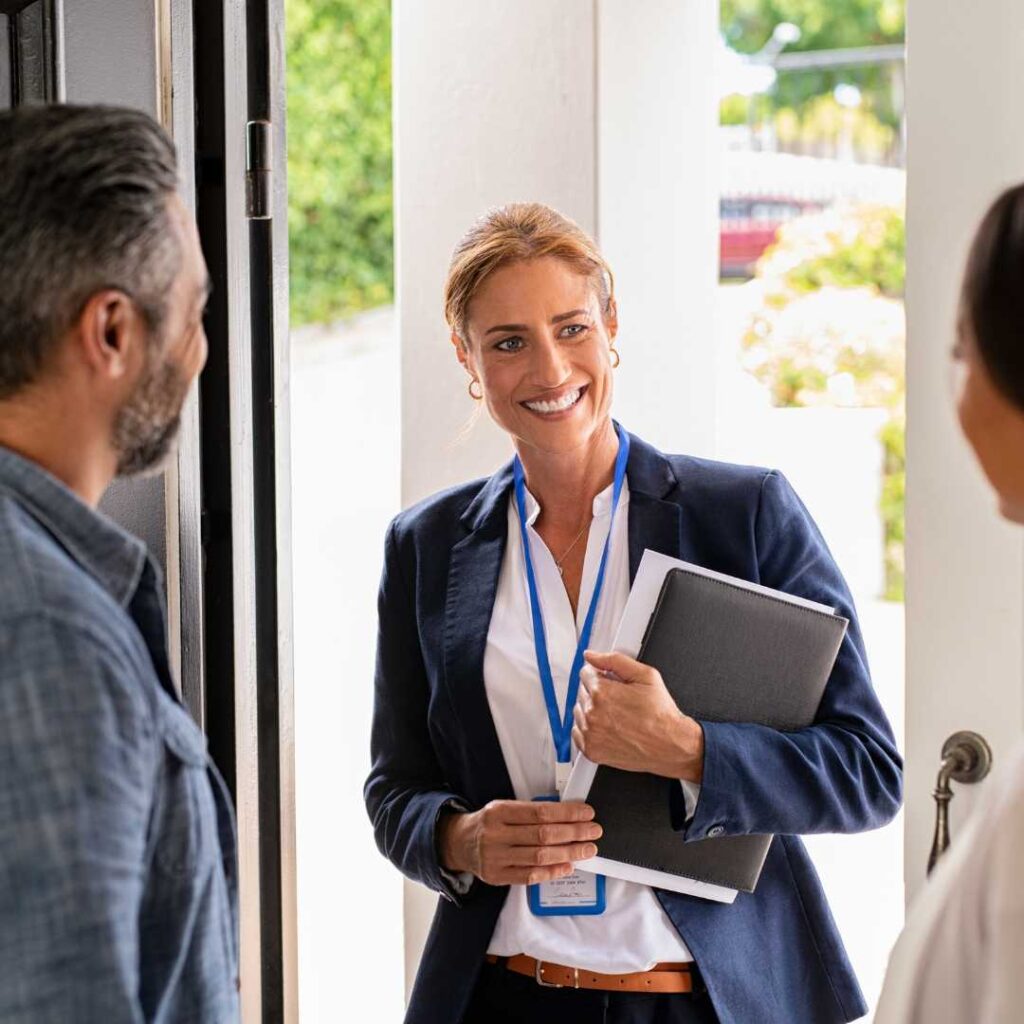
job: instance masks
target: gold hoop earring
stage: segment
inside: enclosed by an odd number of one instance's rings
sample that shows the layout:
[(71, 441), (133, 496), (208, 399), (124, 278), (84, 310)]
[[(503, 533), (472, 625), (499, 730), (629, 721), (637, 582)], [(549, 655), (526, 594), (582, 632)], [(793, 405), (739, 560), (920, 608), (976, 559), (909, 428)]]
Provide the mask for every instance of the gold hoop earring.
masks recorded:
[(618, 367), (621, 361), (620, 356), (618, 352), (613, 345), (610, 348), (610, 356), (614, 358), (611, 364), (613, 369)]
[(483, 398), (482, 385), (480, 388), (480, 394), (475, 393), (473, 389), (474, 385), (479, 385), (480, 382), (475, 378), (471, 378), (468, 385), (468, 391), (471, 398), (476, 401), (481, 401)]

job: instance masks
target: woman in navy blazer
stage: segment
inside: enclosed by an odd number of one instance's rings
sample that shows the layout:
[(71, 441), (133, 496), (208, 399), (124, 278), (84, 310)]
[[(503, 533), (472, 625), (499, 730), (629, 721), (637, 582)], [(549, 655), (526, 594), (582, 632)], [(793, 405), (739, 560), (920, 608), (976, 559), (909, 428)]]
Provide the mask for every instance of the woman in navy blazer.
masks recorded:
[[(630, 581), (646, 548), (832, 606), (851, 623), (812, 727), (788, 733), (749, 723), (696, 722), (673, 707), (658, 674), (635, 663), (618, 669), (646, 673), (642, 692), (622, 684), (602, 687), (600, 716), (588, 690), (598, 680), (594, 668), (585, 669), (573, 738), (594, 759), (632, 770), (648, 770), (700, 784), (699, 797), (687, 818), (680, 789), (671, 812), (682, 843), (717, 835), (775, 834), (756, 890), (726, 905), (658, 889), (653, 895), (695, 963), (691, 995), (612, 995), (594, 974), (596, 992), (554, 990), (511, 972), (512, 960), (484, 961), (511, 886), (562, 877), (592, 852), (600, 830), (586, 805), (517, 801), (483, 672), (503, 563), (518, 538), (510, 532), (513, 463), (489, 477), (436, 495), (399, 515), (388, 529), (380, 593), (371, 772), (364, 792), (379, 848), (405, 875), (442, 894), (405, 1018), (411, 1024), (513, 1020), (720, 1021), (724, 1024), (825, 1024), (861, 1018), (867, 1008), (800, 834), (867, 831), (889, 822), (901, 803), (902, 767), (892, 733), (870, 683), (863, 642), (848, 589), (813, 521), (787, 481), (776, 472), (661, 453), (632, 435), (628, 438), (628, 569)], [(540, 204), (518, 204), (490, 213), (459, 243), (448, 279), (446, 311), (460, 360), (471, 376), (470, 392), (510, 434), (542, 514), (535, 524), (538, 540), (555, 556), (575, 611), (585, 559), (577, 540), (588, 524), (592, 499), (610, 484), (619, 443), (610, 415), (617, 324), (611, 274), (590, 239), (575, 225)], [(623, 933), (603, 940), (625, 946), (636, 939)], [(628, 993), (632, 976), (615, 979)]]

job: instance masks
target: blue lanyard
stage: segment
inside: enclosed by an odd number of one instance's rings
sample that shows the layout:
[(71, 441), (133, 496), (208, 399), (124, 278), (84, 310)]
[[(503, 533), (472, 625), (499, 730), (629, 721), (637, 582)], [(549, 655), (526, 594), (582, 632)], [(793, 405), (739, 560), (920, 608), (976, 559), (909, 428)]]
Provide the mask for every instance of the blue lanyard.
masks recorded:
[(514, 459), (514, 486), (533, 623), (534, 642), (539, 673), (558, 762), (567, 763), (571, 758), (571, 737), (573, 721), (573, 711), (577, 697), (584, 652), (589, 646), (590, 638), (605, 577), (616, 513), (626, 473), (630, 444), (628, 434), (616, 424), (619, 446), (615, 467), (610, 523), (591, 600), (577, 646), (570, 673), (564, 715), (560, 717), (548, 653), (545, 632), (528, 538), (525, 477), (522, 464), (518, 456)]

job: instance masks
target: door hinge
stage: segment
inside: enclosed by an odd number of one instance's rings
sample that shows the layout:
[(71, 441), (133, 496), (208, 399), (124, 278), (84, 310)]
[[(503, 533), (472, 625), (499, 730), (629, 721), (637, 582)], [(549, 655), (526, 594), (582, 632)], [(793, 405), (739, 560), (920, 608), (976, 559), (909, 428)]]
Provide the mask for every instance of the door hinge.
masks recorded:
[(271, 123), (265, 120), (255, 120), (247, 123), (246, 156), (246, 215), (248, 219), (267, 220), (272, 218), (272, 168)]

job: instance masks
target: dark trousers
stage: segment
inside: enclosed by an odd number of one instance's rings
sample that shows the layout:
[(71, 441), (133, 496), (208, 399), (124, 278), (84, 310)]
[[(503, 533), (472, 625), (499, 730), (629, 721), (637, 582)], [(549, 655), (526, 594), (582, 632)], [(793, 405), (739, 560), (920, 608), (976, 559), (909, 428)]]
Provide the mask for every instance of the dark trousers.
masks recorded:
[(627, 993), (548, 988), (538, 985), (534, 980), (497, 965), (485, 964), (483, 968), (462, 1024), (718, 1024), (718, 1019), (706, 991), (682, 994)]

